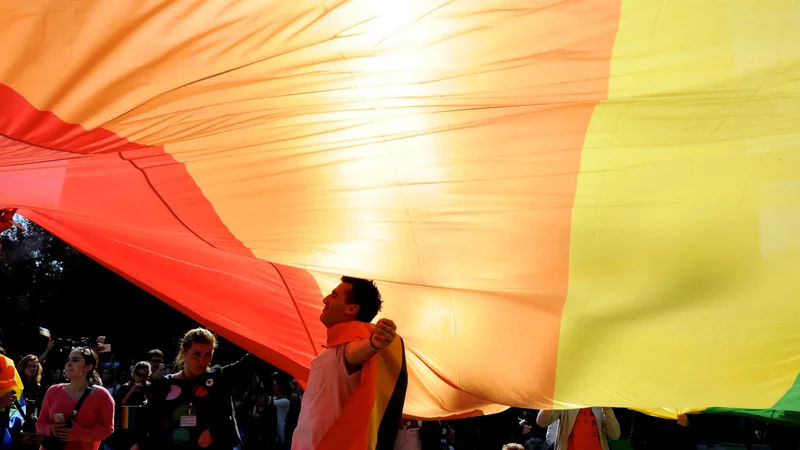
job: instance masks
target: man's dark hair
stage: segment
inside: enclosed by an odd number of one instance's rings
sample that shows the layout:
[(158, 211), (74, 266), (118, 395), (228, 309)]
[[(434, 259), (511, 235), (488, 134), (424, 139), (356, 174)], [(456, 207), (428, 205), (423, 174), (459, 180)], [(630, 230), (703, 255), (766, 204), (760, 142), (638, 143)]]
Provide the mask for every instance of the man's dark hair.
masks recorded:
[(164, 356), (164, 353), (160, 350), (156, 349), (152, 349), (154, 350), (150, 350), (147, 354), (147, 361), (149, 362), (153, 357), (157, 356), (162, 358), (163, 360)]
[(368, 323), (372, 321), (381, 309), (382, 305), (381, 295), (377, 287), (373, 281), (359, 278), (343, 276), (340, 280), (344, 283), (350, 284), (352, 287), (348, 300), (349, 303), (359, 305), (359, 310), (356, 316), (356, 320)]

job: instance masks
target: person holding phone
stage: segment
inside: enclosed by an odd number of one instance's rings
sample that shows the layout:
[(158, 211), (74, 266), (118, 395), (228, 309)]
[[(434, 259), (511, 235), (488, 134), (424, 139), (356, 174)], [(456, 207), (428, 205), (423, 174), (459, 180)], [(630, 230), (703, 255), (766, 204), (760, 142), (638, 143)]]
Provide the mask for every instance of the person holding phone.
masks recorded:
[(151, 372), (151, 367), (148, 361), (141, 361), (133, 365), (132, 380), (122, 385), (114, 397), (116, 405), (115, 416), (115, 432), (106, 442), (111, 448), (125, 450), (129, 449), (139, 440), (137, 426), (138, 419), (143, 406), (146, 402)]
[(64, 374), (70, 381), (66, 384), (57, 384), (50, 387), (45, 395), (39, 419), (36, 424), (36, 430), (46, 436), (41, 446), (46, 450), (97, 450), (104, 439), (111, 435), (114, 429), (114, 401), (108, 391), (104, 388), (97, 370), (98, 357), (94, 350), (87, 347), (78, 347), (71, 352), (64, 369)]
[(145, 403), (146, 397), (146, 390), (149, 385), (149, 380), (152, 374), (150, 364), (146, 361), (141, 361), (136, 363), (132, 372), (132, 380), (122, 386), (115, 397), (115, 400), (119, 406), (140, 406)]
[(147, 360), (150, 364), (151, 376), (152, 381), (158, 380), (162, 378), (171, 372), (169, 369), (168, 365), (165, 364), (164, 358), (164, 354), (161, 350), (157, 349), (153, 349), (148, 352), (147, 356)]

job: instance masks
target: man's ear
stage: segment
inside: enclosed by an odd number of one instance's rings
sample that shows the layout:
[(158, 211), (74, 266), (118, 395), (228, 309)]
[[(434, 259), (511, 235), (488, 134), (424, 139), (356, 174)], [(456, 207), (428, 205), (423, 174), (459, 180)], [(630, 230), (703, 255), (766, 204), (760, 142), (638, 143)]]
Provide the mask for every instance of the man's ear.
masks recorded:
[(351, 315), (356, 316), (359, 310), (360, 310), (360, 306), (356, 304), (350, 304), (347, 309), (347, 313)]

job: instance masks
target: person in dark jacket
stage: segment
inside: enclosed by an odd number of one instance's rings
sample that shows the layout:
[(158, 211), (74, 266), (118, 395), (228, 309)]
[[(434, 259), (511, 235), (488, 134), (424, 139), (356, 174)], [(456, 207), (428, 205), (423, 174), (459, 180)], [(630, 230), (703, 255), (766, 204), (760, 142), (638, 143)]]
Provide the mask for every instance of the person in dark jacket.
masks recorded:
[(241, 444), (240, 437), (234, 411), (232, 395), (232, 384), (252, 372), (257, 359), (249, 354), (236, 363), (224, 367), (217, 365), (209, 367), (218, 341), (212, 332), (202, 328), (188, 331), (183, 339), (177, 361), (183, 368), (179, 373), (165, 376), (161, 379), (153, 381), (147, 391), (147, 405), (143, 410), (145, 434), (140, 438), (139, 446), (140, 450), (200, 450), (229, 450)]

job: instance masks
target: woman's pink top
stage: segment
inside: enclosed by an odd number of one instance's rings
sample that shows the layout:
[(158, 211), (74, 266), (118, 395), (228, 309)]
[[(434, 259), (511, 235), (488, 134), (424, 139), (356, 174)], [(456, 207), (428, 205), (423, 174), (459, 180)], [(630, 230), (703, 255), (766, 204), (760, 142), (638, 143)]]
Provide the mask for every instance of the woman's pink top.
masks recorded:
[[(65, 445), (64, 450), (97, 450), (101, 441), (111, 435), (114, 430), (114, 400), (108, 391), (103, 387), (95, 386), (94, 391), (87, 398), (72, 423), (72, 433), (69, 441)], [(37, 431), (47, 436), (51, 436), (51, 428), (55, 423), (54, 414), (59, 413), (63, 414), (65, 420), (71, 416), (72, 412), (78, 401), (70, 398), (65, 391), (66, 384), (59, 384), (49, 388), (43, 401), (39, 418), (36, 424)]]

